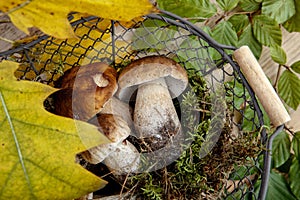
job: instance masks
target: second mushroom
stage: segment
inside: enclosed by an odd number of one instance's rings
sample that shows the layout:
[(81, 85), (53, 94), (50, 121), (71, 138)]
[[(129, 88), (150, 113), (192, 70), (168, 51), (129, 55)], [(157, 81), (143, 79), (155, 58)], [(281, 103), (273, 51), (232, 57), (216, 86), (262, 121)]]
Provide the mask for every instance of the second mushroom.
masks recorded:
[(179, 96), (185, 89), (188, 83), (188, 77), (186, 71), (177, 63), (173, 60), (162, 56), (150, 56), (133, 61), (121, 72), (118, 80), (119, 88), (117, 95), (119, 99), (127, 101), (133, 96), (137, 89), (133, 120), (139, 138), (151, 138), (151, 142), (152, 150), (162, 148), (165, 144), (168, 138), (173, 136), (181, 130), (180, 121), (176, 112), (172, 99)]

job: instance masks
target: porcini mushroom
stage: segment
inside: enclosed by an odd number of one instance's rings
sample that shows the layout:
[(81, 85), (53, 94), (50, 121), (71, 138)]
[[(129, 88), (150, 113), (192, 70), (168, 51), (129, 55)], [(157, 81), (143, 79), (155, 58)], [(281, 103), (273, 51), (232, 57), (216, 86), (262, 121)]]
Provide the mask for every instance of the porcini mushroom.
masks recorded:
[(64, 89), (57, 91), (53, 96), (54, 106), (54, 113), (60, 115), (67, 117), (78, 119), (86, 121), (92, 117), (101, 110), (107, 101), (113, 96), (117, 89), (116, 75), (116, 70), (105, 63), (99, 62), (81, 66), (76, 66), (66, 71), (62, 77), (57, 81), (57, 86)]
[(163, 56), (149, 56), (134, 61), (124, 68), (118, 78), (119, 89), (117, 93), (117, 97), (122, 100), (129, 100), (137, 89), (136, 101), (134, 111), (134, 124), (139, 137), (142, 138), (147, 138), (152, 137), (157, 141), (166, 139), (180, 131), (180, 123), (174, 105), (173, 106), (172, 98), (178, 97), (185, 89), (188, 83), (188, 79), (186, 70), (173, 60)]
[(138, 171), (140, 164), (140, 154), (137, 150), (134, 145), (129, 142), (129, 141), (126, 140), (117, 146), (116, 150), (107, 157), (105, 158), (104, 163), (112, 173), (116, 176), (125, 175), (136, 172)]
[(107, 114), (100, 114), (96, 117), (89, 121), (90, 123), (100, 127), (101, 131), (111, 140), (111, 143), (103, 144), (92, 148), (82, 153), (81, 154), (84, 159), (93, 164), (97, 164), (103, 161), (112, 172), (115, 175), (122, 175), (125, 173), (130, 173), (136, 171), (139, 165), (140, 160), (140, 156), (137, 150), (130, 142), (125, 140), (130, 134), (130, 130), (127, 124), (121, 117), (117, 115)]
[(121, 101), (115, 97), (111, 97), (105, 104), (102, 110), (101, 109), (101, 114), (111, 114), (119, 116), (121, 116), (123, 120), (125, 120), (130, 128), (133, 129), (132, 112), (133, 114), (132, 108), (126, 103)]
[(87, 161), (93, 164), (97, 164), (103, 161), (110, 154), (116, 150), (117, 146), (125, 140), (130, 134), (130, 130), (126, 122), (119, 116), (115, 116), (111, 114), (99, 114), (99, 115), (88, 122), (92, 124), (98, 126), (100, 130), (103, 134), (107, 136), (107, 138), (111, 140), (111, 143), (103, 144), (100, 145), (92, 148), (87, 151), (83, 152), (82, 155)]

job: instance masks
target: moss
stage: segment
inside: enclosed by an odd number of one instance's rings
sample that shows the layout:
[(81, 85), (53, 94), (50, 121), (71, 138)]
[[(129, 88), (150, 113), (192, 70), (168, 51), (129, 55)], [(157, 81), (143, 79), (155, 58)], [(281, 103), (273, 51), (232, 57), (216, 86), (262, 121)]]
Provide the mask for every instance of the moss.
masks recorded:
[[(229, 122), (232, 114), (227, 109), (228, 113), (222, 113), (222, 109), (218, 109), (218, 107), (227, 106), (225, 102), (213, 97), (209, 92), (202, 77), (192, 72), (189, 75), (190, 88), (182, 97), (182, 102), (175, 101), (174, 106), (179, 109), (178, 113), (181, 117), (182, 129), (185, 134), (185, 144), (181, 147), (185, 149), (178, 159), (169, 165), (161, 169), (150, 172), (146, 172), (131, 176), (126, 177), (125, 183), (116, 181), (118, 185), (122, 185), (122, 192), (129, 191), (139, 199), (153, 199), (157, 200), (162, 199), (215, 199), (219, 198), (223, 195), (224, 187), (224, 181), (229, 178), (230, 174), (239, 167), (247, 164), (247, 162), (251, 162), (251, 158), (257, 157), (257, 152), (260, 152), (259, 142), (257, 138), (257, 134), (249, 133), (241, 133), (241, 136), (235, 139), (230, 136), (232, 129)], [(219, 115), (223, 115), (221, 121), (227, 121), (224, 127), (222, 123), (221, 133), (217, 143), (207, 156), (203, 157), (201, 153), (204, 142), (208, 135), (211, 126), (219, 126), (220, 122)], [(221, 113), (211, 113), (212, 105), (218, 105), (214, 110)], [(140, 145), (135, 140), (134, 145)], [(117, 194), (121, 191), (116, 191)], [(142, 149), (137, 146), (138, 149)]]

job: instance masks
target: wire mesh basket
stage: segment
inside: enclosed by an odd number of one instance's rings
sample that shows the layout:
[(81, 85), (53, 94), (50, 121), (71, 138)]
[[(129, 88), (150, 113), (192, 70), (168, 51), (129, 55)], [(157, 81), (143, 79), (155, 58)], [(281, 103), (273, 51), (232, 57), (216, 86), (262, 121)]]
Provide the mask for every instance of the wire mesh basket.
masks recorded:
[[(0, 54), (0, 58), (14, 60), (22, 64), (15, 75), (20, 79), (35, 81), (54, 86), (57, 79), (67, 70), (75, 66), (98, 62), (106, 62), (113, 66), (119, 71), (131, 61), (148, 56), (164, 56), (174, 60), (184, 67), (190, 76), (190, 83), (193, 87), (193, 77), (198, 76), (205, 81), (205, 89), (212, 95), (210, 104), (217, 104), (224, 106), (221, 126), (213, 123), (217, 115), (211, 119), (211, 126), (215, 126), (220, 131), (216, 138), (212, 139), (215, 144), (208, 147), (211, 155), (210, 160), (215, 160), (221, 165), (229, 165), (228, 172), (222, 171), (213, 189), (218, 191), (217, 197), (224, 199), (263, 199), (266, 195), (270, 164), (270, 152), (272, 140), (283, 126), (279, 126), (274, 134), (268, 139), (265, 127), (269, 122), (258, 101), (256, 95), (241, 71), (239, 66), (233, 59), (231, 54), (236, 48), (231, 46), (221, 45), (211, 39), (205, 32), (194, 25), (171, 13), (161, 11), (161, 14), (153, 14), (128, 22), (112, 21), (95, 17), (82, 18), (75, 20), (70, 17), (77, 39), (61, 40), (46, 36), (41, 36), (36, 40)], [(196, 126), (201, 125), (201, 117), (204, 111), (198, 108), (197, 112), (198, 120)], [(222, 159), (223, 151), (236, 151)], [(218, 173), (218, 167), (212, 168), (205, 166), (212, 173)], [(211, 176), (207, 176), (207, 182), (214, 181)], [(225, 104), (220, 104), (219, 98), (224, 98)], [(196, 196), (195, 199), (207, 197), (204, 196)], [(225, 126), (229, 131), (223, 131)], [(200, 155), (204, 160), (206, 155)], [(232, 157), (238, 156), (237, 161)], [(207, 139), (210, 135), (204, 135)], [(213, 105), (208, 109), (213, 109)], [(163, 197), (167, 199), (172, 197)]]

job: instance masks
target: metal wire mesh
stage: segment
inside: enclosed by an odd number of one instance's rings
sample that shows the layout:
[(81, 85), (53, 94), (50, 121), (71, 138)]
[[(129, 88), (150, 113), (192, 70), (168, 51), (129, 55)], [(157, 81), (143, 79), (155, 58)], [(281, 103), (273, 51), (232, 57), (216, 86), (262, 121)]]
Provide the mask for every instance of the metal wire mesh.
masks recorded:
[[(22, 64), (15, 75), (20, 79), (38, 81), (53, 86), (55, 81), (68, 69), (74, 66), (103, 61), (111, 64), (118, 69), (136, 59), (151, 55), (162, 55), (174, 59), (188, 71), (199, 74), (208, 82), (208, 89), (215, 93), (220, 85), (225, 88), (229, 112), (239, 116), (239, 120), (234, 120), (234, 115), (228, 116), (228, 123), (237, 130), (235, 134), (256, 133), (260, 141), (255, 152), (255, 156), (241, 168), (233, 170), (227, 177), (223, 187), (218, 188), (222, 191), (222, 199), (259, 199), (259, 193), (265, 192), (265, 188), (257, 190), (264, 174), (263, 169), (263, 148), (266, 144), (266, 134), (263, 127), (266, 123), (264, 117), (254, 93), (230, 55), (231, 50), (236, 48), (218, 44), (209, 38), (203, 31), (191, 24), (181, 19), (176, 18), (168, 12), (163, 15), (151, 15), (133, 21), (129, 23), (110, 21), (95, 17), (84, 18), (71, 22), (78, 39), (60, 40), (43, 35), (39, 39), (9, 51), (0, 53), (2, 59), (16, 60)], [(241, 137), (238, 135), (229, 135), (228, 137)], [(239, 152), (243, 149), (234, 149)]]

